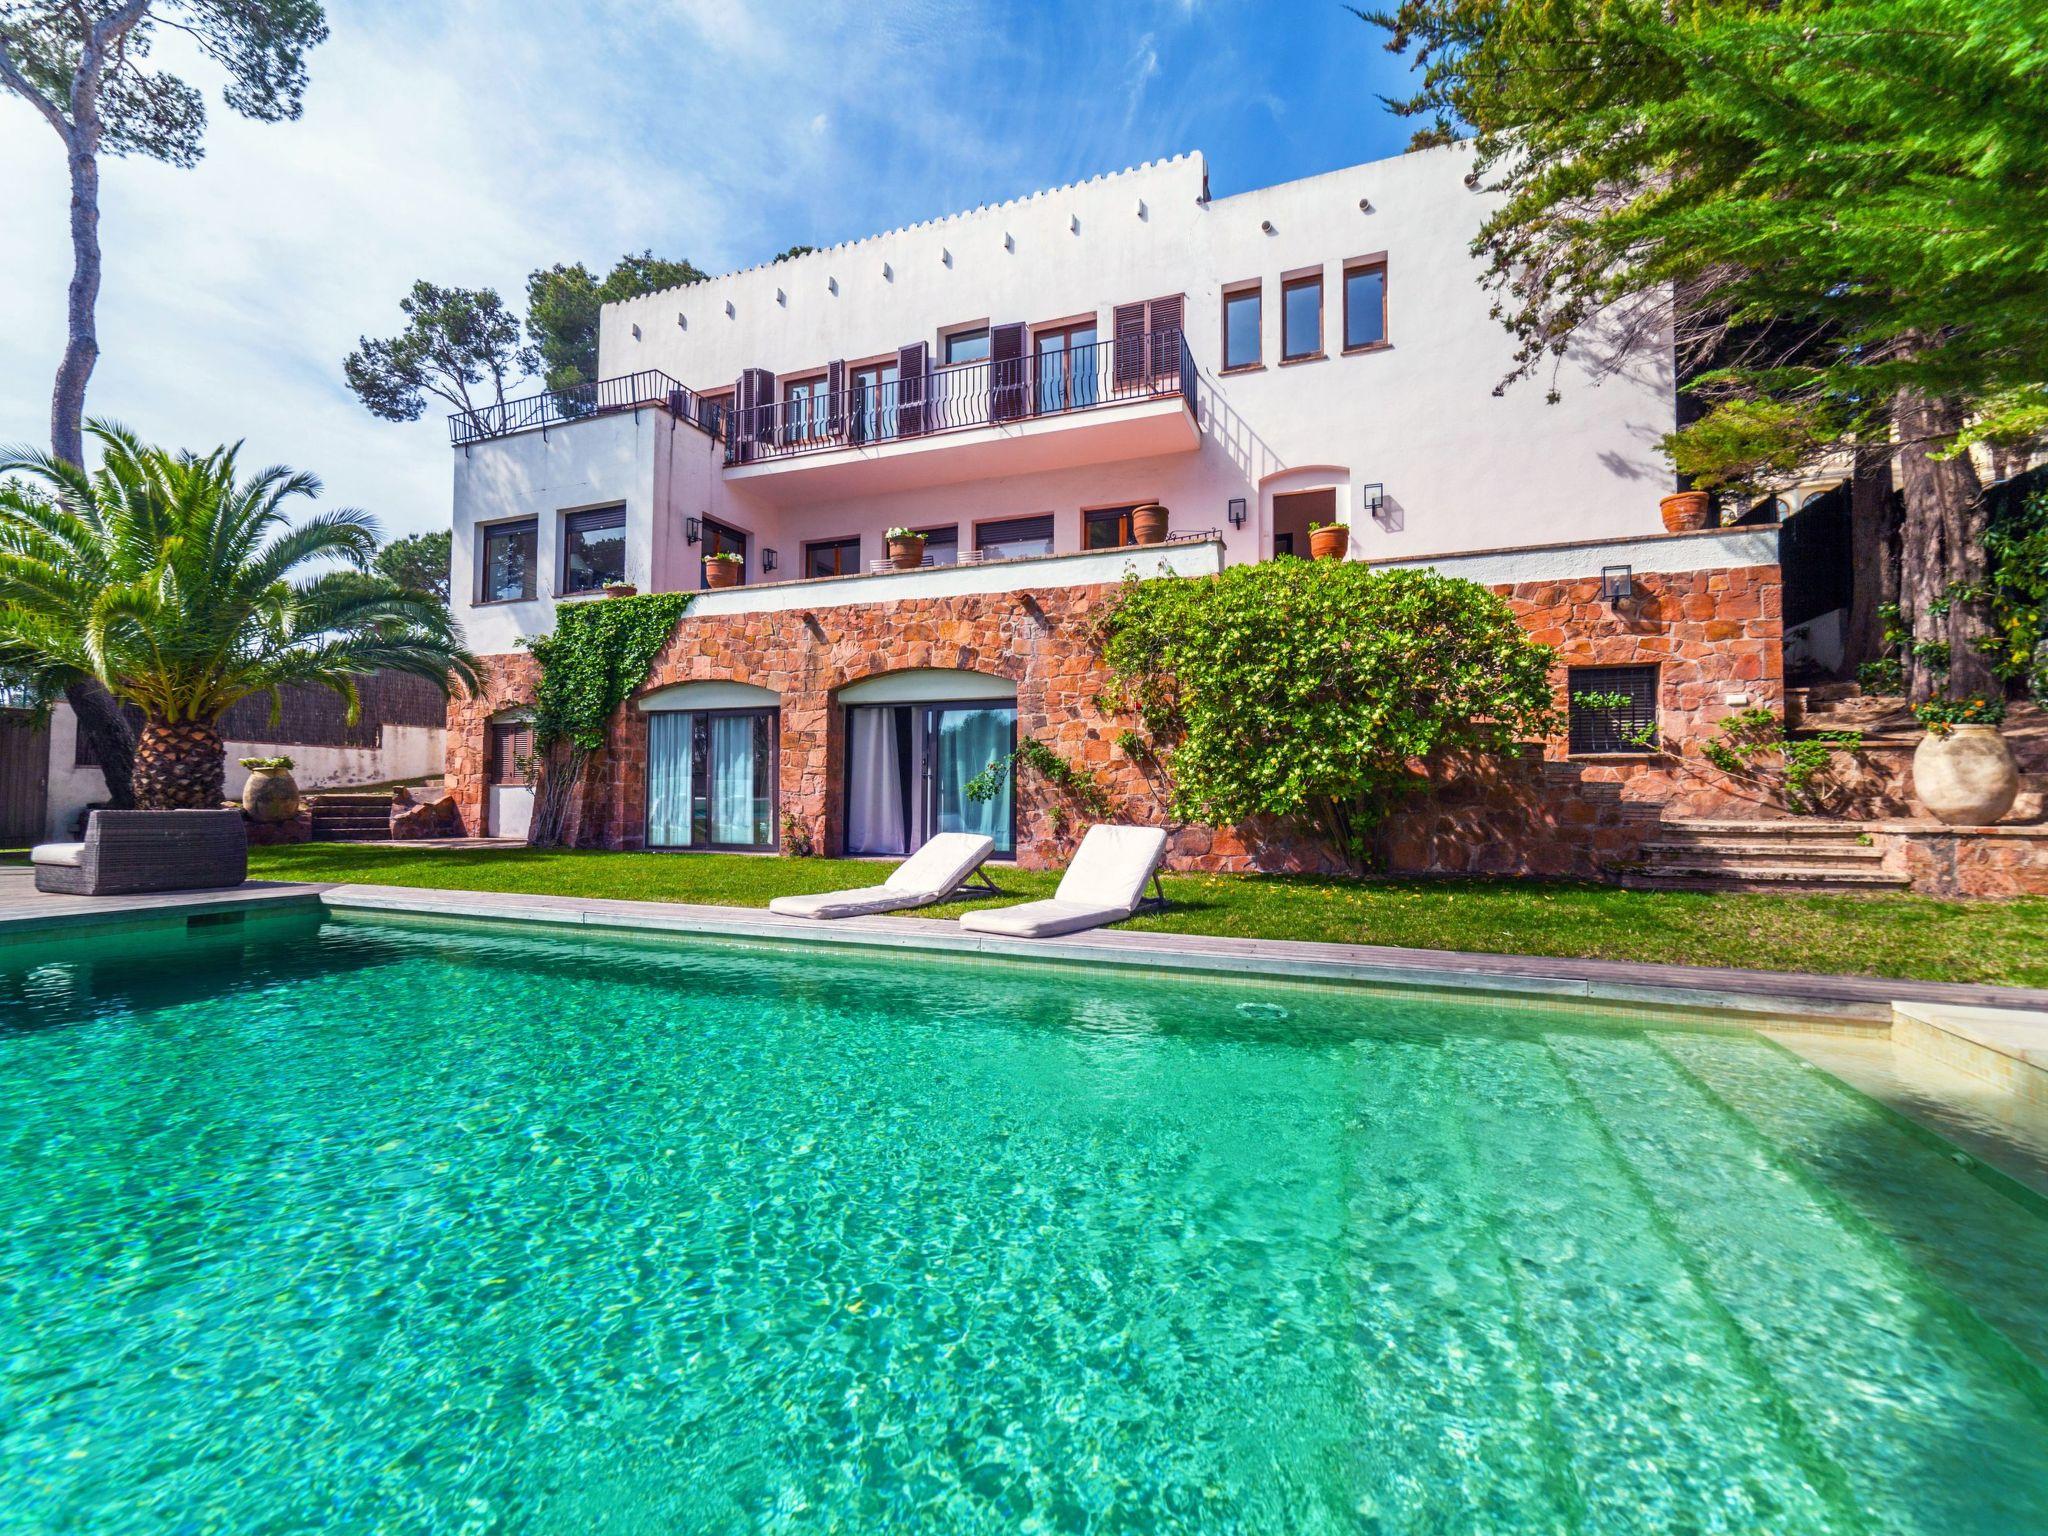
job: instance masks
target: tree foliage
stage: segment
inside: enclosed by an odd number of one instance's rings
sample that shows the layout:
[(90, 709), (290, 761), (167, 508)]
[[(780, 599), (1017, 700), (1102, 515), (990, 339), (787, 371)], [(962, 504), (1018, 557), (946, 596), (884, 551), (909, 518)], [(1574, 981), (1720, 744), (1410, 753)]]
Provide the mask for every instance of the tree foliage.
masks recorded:
[(650, 250), (623, 256), (601, 280), (581, 263), (559, 264), (530, 273), (527, 285), (527, 350), (523, 359), (526, 371), (542, 379), (549, 391), (567, 389), (597, 378), (599, 363), (599, 326), (602, 305), (704, 280), (707, 275), (689, 261), (656, 258)]
[(384, 668), (447, 684), (450, 674), (473, 681), (474, 671), (438, 602), (383, 586), (365, 591), (354, 568), (296, 579), (305, 567), (335, 560), (359, 569), (375, 550), (374, 524), (364, 513), (341, 509), (289, 523), (286, 504), (319, 491), (316, 477), (276, 466), (239, 479), (236, 447), (198, 455), (149, 447), (119, 427), (94, 422), (88, 430), (101, 448), (102, 466), (91, 474), (49, 454), (21, 448), (0, 455), (0, 477), (19, 474), (25, 482), (0, 484), (0, 655), (24, 655), (49, 672), (92, 675), (117, 698), (142, 708), (146, 722), (135, 779), (144, 806), (218, 803), (221, 755), (214, 722), (228, 707), (250, 694), (268, 693), (275, 711), (286, 684), (316, 685), (341, 695), (354, 719), (357, 677)]
[[(343, 361), (347, 385), (373, 414), (388, 421), (407, 422), (419, 419), (431, 394), (459, 411), (471, 411), (484, 404), (505, 402), (507, 384), (520, 376), (519, 321), (493, 289), (446, 288), (421, 280), (399, 304), (407, 325), (398, 335), (382, 339), (361, 338), (359, 347)], [(477, 392), (488, 382), (489, 398), (479, 399)]]
[(448, 530), (439, 530), (401, 537), (382, 546), (371, 559), (371, 570), (401, 589), (432, 594), (445, 603), (451, 595), (452, 533)]
[(1598, 333), (1620, 359), (1675, 320), (1681, 376), (1710, 409), (1671, 441), (1682, 467), (1704, 477), (1737, 482), (1848, 442), (1896, 444), (1908, 518), (1902, 603), (1917, 639), (1955, 652), (1959, 686), (1981, 680), (1982, 607), (1966, 598), (1935, 609), (1945, 593), (1981, 582), (1982, 505), (1973, 470), (1953, 452), (1969, 439), (2031, 437), (2048, 419), (2048, 90), (2048, 37), (2037, 0), (1579, 0), (1540, 5), (1474, 0), (1405, 0), (1372, 18), (1422, 65), (1422, 87), (1396, 110), (1476, 130), (1476, 178), (1499, 197), (1475, 242), (1501, 318), (1517, 340), (1509, 381), (1535, 373)]
[(1424, 570), (1376, 572), (1357, 562), (1283, 560), (1231, 567), (1215, 578), (1128, 580), (1102, 625), (1102, 655), (1115, 683), (1104, 703), (1141, 721), (1145, 739), (1136, 744), (1166, 775), (1176, 813), (1212, 825), (1272, 816), (1308, 820), (1354, 868), (1370, 862), (1376, 831), (1401, 798), (1426, 784), (1425, 774), (1457, 757), (1506, 751), (1519, 741), (1547, 734), (1554, 722), (1551, 649), (1528, 638), (1503, 599), (1477, 584)]

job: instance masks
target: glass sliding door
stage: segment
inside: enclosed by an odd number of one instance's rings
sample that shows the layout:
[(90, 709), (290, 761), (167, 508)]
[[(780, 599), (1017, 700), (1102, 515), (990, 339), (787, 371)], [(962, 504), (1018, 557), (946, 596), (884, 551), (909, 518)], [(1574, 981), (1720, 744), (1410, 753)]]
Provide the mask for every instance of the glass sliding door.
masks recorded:
[[(1009, 759), (1016, 746), (1016, 712), (1014, 706), (939, 705), (928, 708), (925, 728), (929, 793), (929, 828), (931, 832), (968, 832), (992, 837), (998, 857), (1014, 855), (1013, 806), (1013, 769)], [(991, 798), (976, 798), (968, 793), (969, 786), (995, 766), (999, 769), (999, 788)]]
[(1036, 410), (1042, 414), (1096, 404), (1097, 331), (1092, 323), (1036, 333), (1034, 340), (1037, 382)]
[(776, 846), (776, 710), (746, 710), (657, 712), (649, 717), (647, 844), (655, 848), (770, 849)]

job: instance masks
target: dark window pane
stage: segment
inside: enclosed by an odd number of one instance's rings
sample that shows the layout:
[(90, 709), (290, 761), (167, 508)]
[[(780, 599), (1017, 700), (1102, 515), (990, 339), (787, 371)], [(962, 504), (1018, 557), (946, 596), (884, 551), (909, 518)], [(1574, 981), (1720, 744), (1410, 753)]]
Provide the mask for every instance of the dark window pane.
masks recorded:
[(1283, 291), (1283, 357), (1289, 359), (1312, 355), (1321, 350), (1321, 279), (1288, 284)]
[(928, 565), (954, 565), (958, 563), (959, 534), (958, 525), (921, 530), (926, 538), (925, 559)]
[(809, 577), (825, 577), (858, 573), (860, 566), (860, 540), (856, 538), (808, 543), (805, 547), (805, 561), (804, 576)]
[(537, 519), (490, 526), (484, 530), (479, 602), (532, 599), (535, 594), (534, 570), (537, 554)]
[(1350, 348), (1375, 344), (1385, 339), (1385, 269), (1378, 267), (1356, 269), (1346, 274), (1345, 282), (1345, 347)]
[[(705, 517), (702, 521), (701, 546), (700, 553), (706, 556), (728, 552), (741, 556), (741, 584), (746, 582), (745, 562), (749, 539), (745, 533)], [(700, 586), (705, 584), (701, 575), (700, 560)]]
[(1048, 555), (1053, 552), (1053, 518), (1049, 515), (1036, 517), (1013, 519), (979, 525), (976, 531), (976, 547), (987, 559), (1014, 559)]
[(953, 333), (944, 339), (944, 363), (951, 364), (986, 360), (990, 355), (990, 333), (985, 329)]
[[(1569, 668), (1568, 675), (1569, 750), (1575, 754), (1629, 753), (1650, 750), (1637, 737), (1646, 729), (1654, 729), (1657, 722), (1658, 671), (1654, 665), (1599, 668)], [(1586, 695), (1619, 697), (1623, 703), (1590, 705), (1579, 702)]]
[(1134, 542), (1131, 527), (1131, 507), (1088, 510), (1084, 516), (1084, 547), (1088, 549), (1111, 549), (1127, 546)]
[(598, 590), (609, 583), (625, 581), (625, 508), (618, 507), (566, 514), (563, 520), (563, 593), (578, 593)]
[(1260, 361), (1261, 294), (1255, 290), (1230, 296), (1225, 299), (1225, 367), (1249, 366)]

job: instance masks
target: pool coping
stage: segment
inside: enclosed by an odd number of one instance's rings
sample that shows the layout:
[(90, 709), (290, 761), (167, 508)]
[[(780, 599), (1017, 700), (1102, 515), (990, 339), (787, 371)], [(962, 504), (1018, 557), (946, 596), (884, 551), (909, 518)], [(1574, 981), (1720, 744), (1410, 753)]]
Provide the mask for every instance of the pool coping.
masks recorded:
[(951, 922), (886, 916), (822, 921), (781, 916), (761, 908), (358, 884), (251, 882), (235, 889), (101, 898), (49, 898), (0, 909), (0, 943), (45, 931), (315, 903), (337, 911), (376, 912), (880, 950), (900, 950), (1254, 978), (1273, 976), (1304, 980), (1719, 1012), (1751, 1021), (1800, 1021), (1825, 1027), (1889, 1031), (1896, 1002), (1976, 1008), (2048, 1010), (2048, 989), (1536, 956), (1103, 929), (1039, 941), (976, 933)]
[(786, 917), (758, 908), (349, 884), (325, 887), (319, 897), (329, 908), (891, 950), (904, 950), (1250, 977), (1267, 976), (1408, 988), (1657, 1006), (1888, 1032), (1895, 1001), (2016, 1009), (2048, 1009), (2048, 991), (2021, 988), (1390, 947), (1173, 934), (1106, 929), (1039, 941), (979, 933), (932, 919), (875, 917), (822, 921)]

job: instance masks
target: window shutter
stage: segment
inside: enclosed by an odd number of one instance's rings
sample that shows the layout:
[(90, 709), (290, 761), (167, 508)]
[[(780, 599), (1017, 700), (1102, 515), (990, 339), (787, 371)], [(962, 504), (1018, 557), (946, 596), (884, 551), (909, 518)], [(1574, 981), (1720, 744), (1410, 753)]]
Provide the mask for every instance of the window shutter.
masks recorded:
[(1144, 339), (1148, 307), (1143, 302), (1116, 306), (1114, 310), (1113, 332), (1114, 338), (1113, 385), (1119, 392), (1141, 383), (1145, 372)]
[(825, 432), (834, 439), (844, 435), (847, 419), (847, 384), (846, 365), (842, 359), (829, 362), (826, 377)]
[(1150, 381), (1156, 385), (1161, 382), (1178, 383), (1180, 346), (1184, 307), (1182, 295), (1177, 294), (1152, 300), (1149, 306), (1148, 328), (1151, 353), (1149, 361)]
[(928, 391), (929, 351), (927, 343), (919, 342), (902, 347), (898, 355), (898, 397), (897, 428), (900, 435), (918, 435), (926, 430), (926, 404)]
[(1025, 327), (1021, 322), (991, 326), (990, 342), (991, 420), (1015, 420), (1027, 413)]

